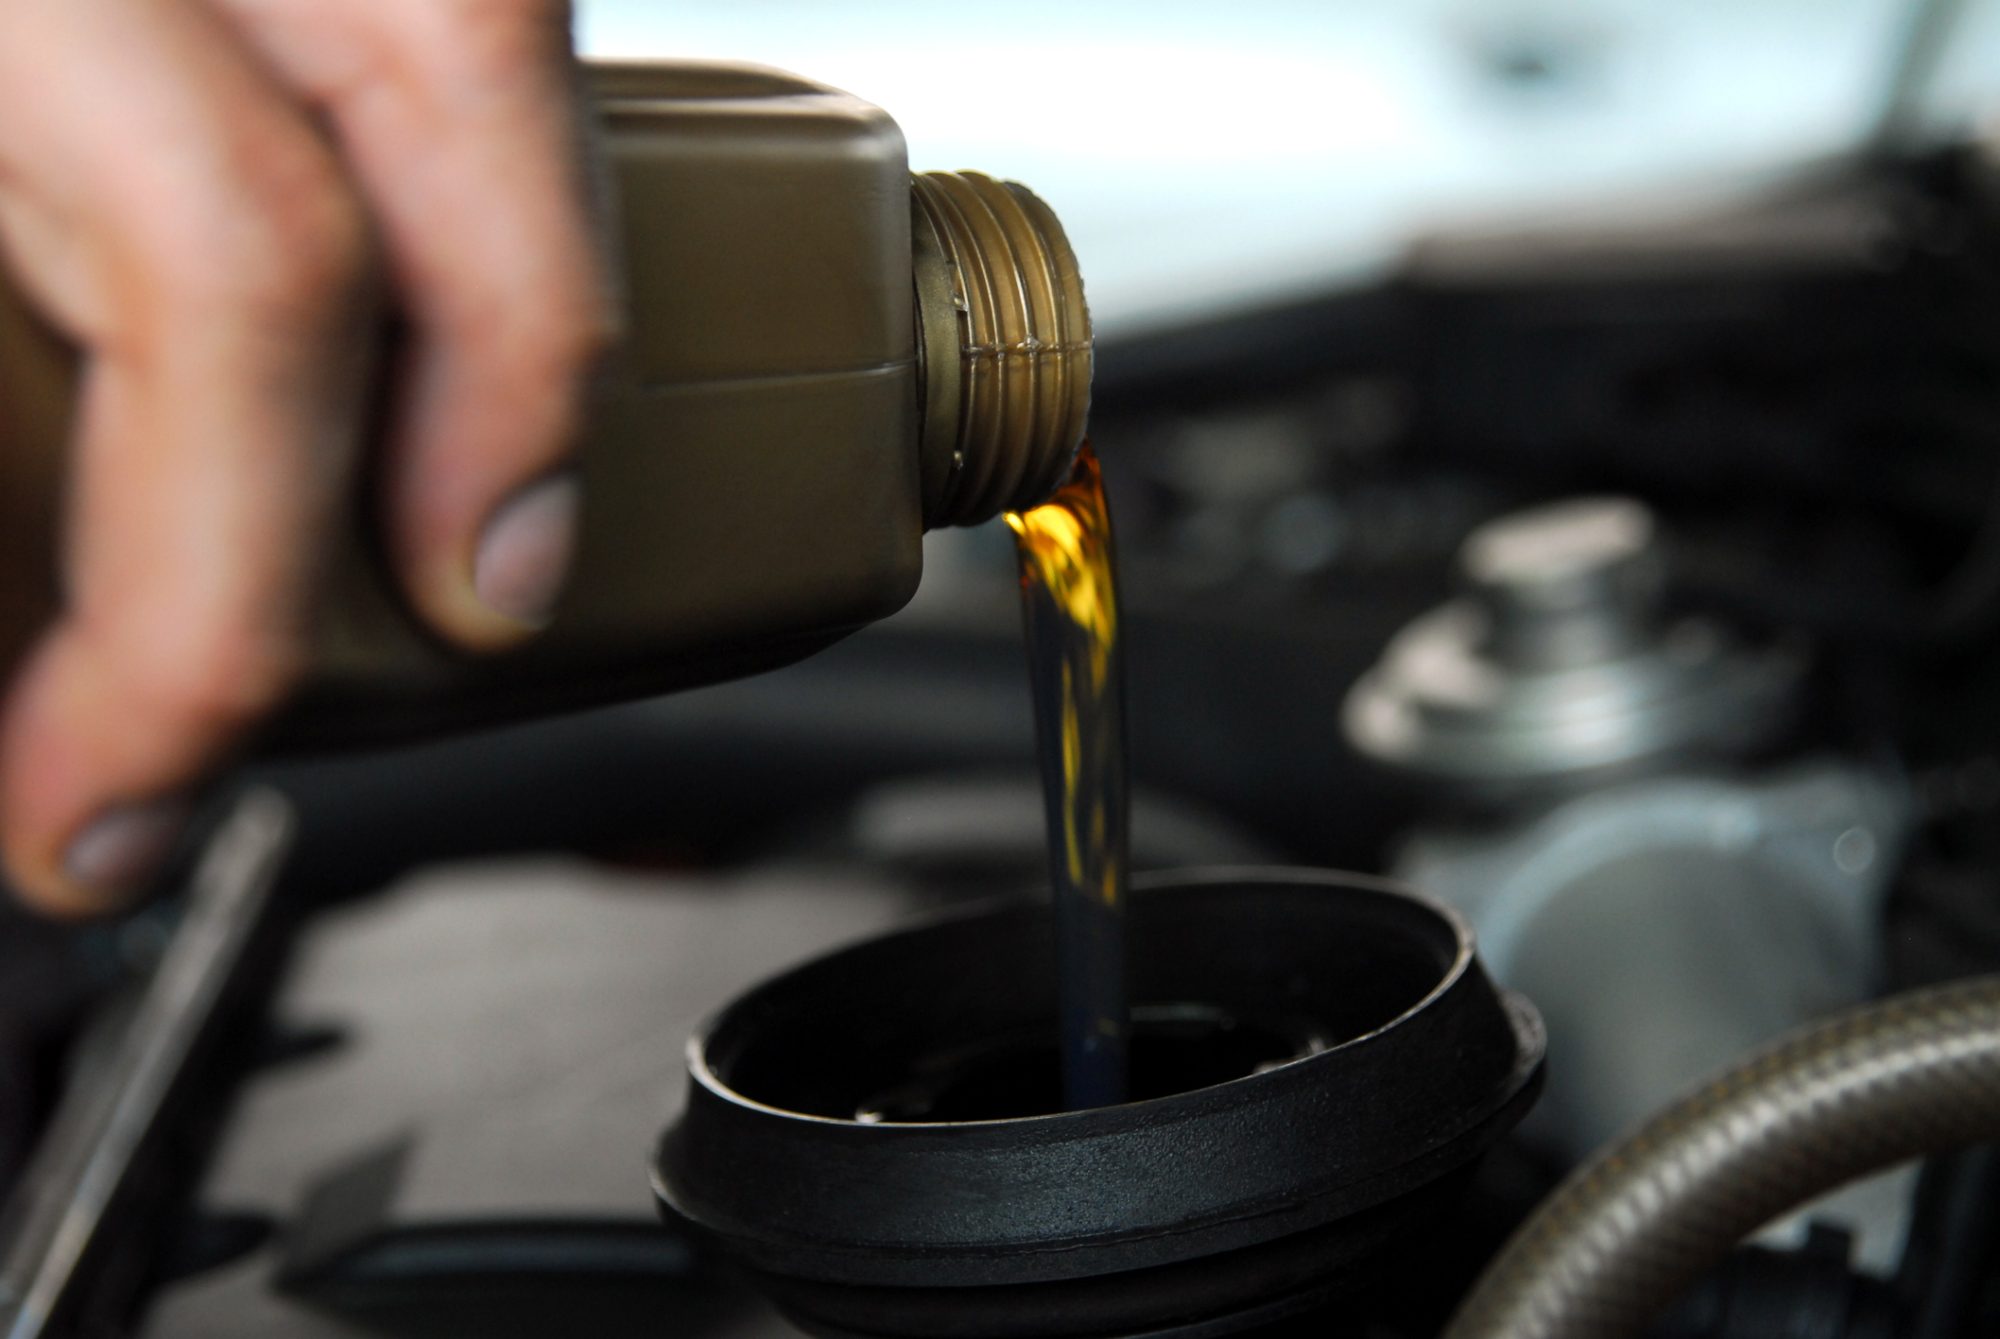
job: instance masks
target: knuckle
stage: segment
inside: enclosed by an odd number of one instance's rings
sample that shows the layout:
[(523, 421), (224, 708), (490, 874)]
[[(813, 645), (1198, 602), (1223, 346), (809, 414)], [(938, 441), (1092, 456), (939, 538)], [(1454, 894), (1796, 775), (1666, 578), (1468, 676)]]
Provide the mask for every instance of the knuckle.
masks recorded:
[(618, 342), (620, 331), (615, 314), (607, 303), (586, 302), (557, 321), (550, 337), (551, 347), (548, 356), (561, 376), (574, 380), (589, 377)]
[(538, 394), (572, 395), (580, 391), (619, 338), (616, 320), (596, 303), (578, 302), (552, 312), (544, 310), (532, 324), (516, 321), (488, 326), (483, 342), (497, 376)]
[(567, 0), (458, 0), (456, 29), (462, 41), (461, 51), (478, 69), (515, 71), (550, 65), (554, 57), (568, 50), (573, 10)]
[(229, 165), (223, 187), (202, 201), (210, 213), (191, 230), (188, 262), (178, 270), (206, 301), (220, 300), (264, 323), (280, 327), (317, 326), (344, 310), (370, 268), (370, 231), (365, 211), (328, 149), (315, 143), (280, 144), (237, 156)]
[(360, 281), (367, 268), (368, 230), (361, 206), (330, 163), (325, 166), (280, 164), (267, 166), (258, 173), (250, 194), (253, 266), (245, 273), (253, 295), (283, 313), (314, 312), (342, 301)]
[(545, 33), (552, 25), (561, 25), (565, 32), (572, 16), (573, 6), (569, 0), (465, 0), (474, 10), (523, 27), (531, 33)]
[(124, 659), (132, 697), (148, 713), (190, 725), (206, 733), (227, 734), (265, 715), (282, 702), (296, 682), (302, 667), (302, 656), (289, 639), (237, 628), (219, 628), (177, 639), (170, 652), (158, 648), (152, 656), (129, 656)]

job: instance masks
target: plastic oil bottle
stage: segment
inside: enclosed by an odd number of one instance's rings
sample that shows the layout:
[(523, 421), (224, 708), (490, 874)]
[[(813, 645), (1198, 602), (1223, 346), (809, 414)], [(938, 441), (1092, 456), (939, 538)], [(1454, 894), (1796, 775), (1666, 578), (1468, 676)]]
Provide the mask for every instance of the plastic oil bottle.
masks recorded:
[[(1083, 431), (1091, 368), (1090, 328), (1074, 257), (1053, 214), (1026, 189), (969, 173), (910, 175), (902, 133), (884, 112), (852, 96), (778, 71), (732, 64), (595, 65), (587, 72), (615, 200), (613, 249), (625, 289), (628, 335), (604, 377), (580, 459), (585, 511), (570, 581), (550, 627), (521, 650), (480, 658), (447, 649), (415, 623), (385, 575), (366, 524), (353, 527), (315, 626), (310, 682), (275, 731), (279, 743), (382, 739), (654, 693), (770, 668), (805, 655), (905, 604), (919, 580), (924, 529), (982, 521), (1042, 501), (1068, 478)], [(59, 608), (54, 555), (74, 361), (0, 284), (0, 672), (7, 671)]]

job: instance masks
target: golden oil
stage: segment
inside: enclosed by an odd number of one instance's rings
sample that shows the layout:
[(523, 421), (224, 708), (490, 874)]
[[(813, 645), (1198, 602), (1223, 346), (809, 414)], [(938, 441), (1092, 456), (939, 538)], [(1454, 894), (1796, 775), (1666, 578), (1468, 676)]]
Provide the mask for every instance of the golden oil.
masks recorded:
[(1129, 806), (1123, 696), (1124, 678), (1111, 520), (1098, 461), (1086, 442), (1071, 477), (1045, 504), (1004, 515), (1015, 536), (1049, 834), (1056, 931), (1064, 1102), (1072, 1110), (1125, 1101), (1129, 1018), (1124, 962)]

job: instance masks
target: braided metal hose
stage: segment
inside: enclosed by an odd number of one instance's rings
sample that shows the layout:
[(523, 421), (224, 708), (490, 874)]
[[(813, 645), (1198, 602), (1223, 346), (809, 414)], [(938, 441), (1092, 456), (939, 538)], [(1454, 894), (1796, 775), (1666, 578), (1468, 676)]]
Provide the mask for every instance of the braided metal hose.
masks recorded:
[(1925, 1153), (2000, 1138), (2000, 977), (1987, 977), (1891, 997), (1800, 1030), (1734, 1067), (1594, 1157), (1553, 1193), (1494, 1259), (1445, 1333), (1445, 1339), (1610, 1339), (1639, 1334), (1654, 1315), (1751, 1230), (1849, 1180)]

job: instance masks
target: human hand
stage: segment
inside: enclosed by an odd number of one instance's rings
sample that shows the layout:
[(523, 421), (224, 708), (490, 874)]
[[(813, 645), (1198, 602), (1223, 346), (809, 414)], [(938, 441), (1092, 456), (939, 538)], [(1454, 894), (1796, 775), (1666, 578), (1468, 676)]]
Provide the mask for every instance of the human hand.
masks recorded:
[[(14, 884), (39, 906), (69, 914), (105, 909), (136, 890), (177, 837), (189, 789), (287, 694), (299, 675), (319, 575), (351, 503), (364, 427), (382, 450), (373, 469), (386, 544), (411, 605), (444, 636), (472, 649), (500, 648), (532, 633), (556, 596), (573, 542), (578, 493), (567, 472), (590, 368), (612, 336), (615, 317), (587, 208), (565, 4), (535, 0), (0, 0), (0, 254), (11, 280), (84, 357), (66, 517), (63, 614), (10, 684), (0, 716), (0, 840)], [(395, 367), (377, 367), (378, 328), (392, 307), (412, 333)]]

